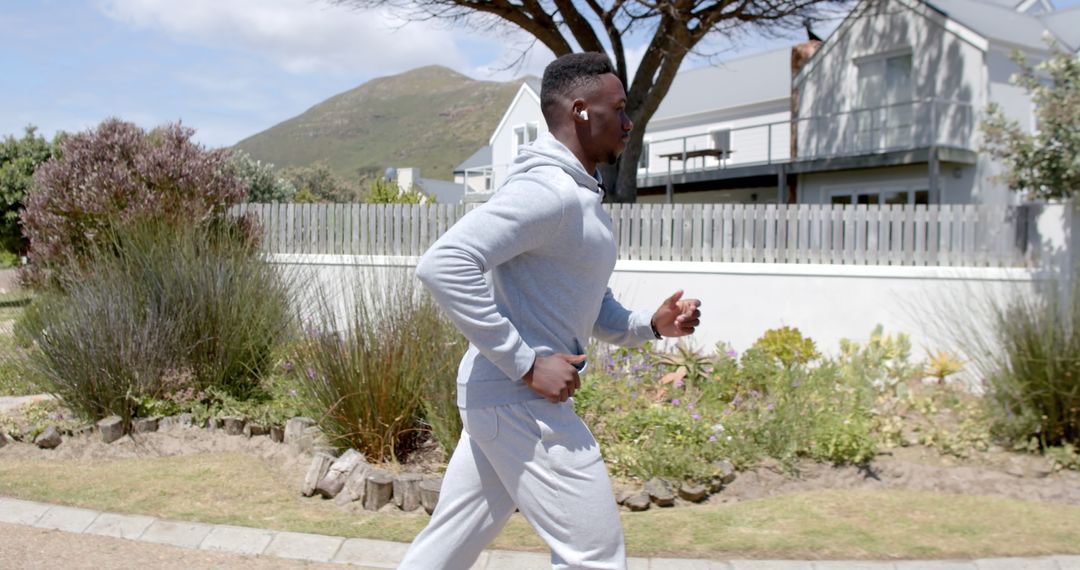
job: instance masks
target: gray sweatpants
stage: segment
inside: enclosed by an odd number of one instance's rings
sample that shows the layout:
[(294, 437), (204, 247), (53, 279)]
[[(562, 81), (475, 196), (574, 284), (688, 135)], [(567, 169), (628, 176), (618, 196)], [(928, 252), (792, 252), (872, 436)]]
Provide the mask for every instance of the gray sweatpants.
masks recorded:
[(437, 507), (428, 526), (416, 537), (398, 570), (468, 570), (483, 550), (495, 538), (517, 507), (551, 549), (552, 566), (556, 569), (591, 569), (624, 570), (626, 566), (623, 533), (606, 468), (592, 434), (573, 410), (572, 402), (553, 404), (541, 399), (502, 406), (461, 410), (465, 430), (447, 468)]

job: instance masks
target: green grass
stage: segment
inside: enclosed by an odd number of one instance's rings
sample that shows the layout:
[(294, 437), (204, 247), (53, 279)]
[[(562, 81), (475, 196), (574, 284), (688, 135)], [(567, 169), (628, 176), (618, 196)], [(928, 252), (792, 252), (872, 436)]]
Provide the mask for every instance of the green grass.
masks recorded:
[[(630, 555), (736, 558), (853, 559), (964, 558), (1080, 553), (1080, 507), (994, 498), (893, 490), (889, 491), (813, 491), (730, 505), (710, 505), (622, 514)], [(92, 462), (5, 458), (0, 464), (0, 495), (122, 513), (142, 514), (172, 519), (409, 542), (427, 522), (426, 514), (374, 513), (341, 509), (328, 500), (302, 498), (263, 461), (247, 455), (218, 454)], [(494, 544), (495, 548), (542, 550), (544, 546), (520, 515), (515, 516)]]

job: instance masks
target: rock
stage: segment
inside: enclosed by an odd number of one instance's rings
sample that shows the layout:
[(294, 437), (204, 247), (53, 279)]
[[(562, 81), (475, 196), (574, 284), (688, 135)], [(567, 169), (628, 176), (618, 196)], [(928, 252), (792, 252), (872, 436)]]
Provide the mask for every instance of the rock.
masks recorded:
[(732, 483), (736, 478), (736, 472), (735, 467), (729, 460), (718, 460), (712, 464), (722, 485), (727, 485)]
[(1030, 465), (1027, 474), (1032, 477), (1037, 478), (1044, 478), (1048, 477), (1054, 473), (1054, 464), (1050, 459), (1040, 458), (1033, 461)]
[(269, 430), (269, 435), (271, 440), (277, 443), (282, 443), (284, 440), (284, 428), (280, 426), (271, 426)]
[(678, 490), (678, 495), (683, 499), (687, 501), (697, 503), (702, 501), (708, 496), (708, 492), (705, 486), (697, 484), (683, 483)]
[(103, 443), (111, 443), (121, 438), (124, 434), (124, 427), (123, 420), (118, 416), (114, 415), (103, 419), (96, 423), (101, 435)]
[(324, 454), (316, 454), (306, 474), (301, 490), (302, 496), (309, 497), (314, 494), (316, 486), (329, 469), (334, 457)]
[(222, 425), (222, 419), (214, 417), (208, 417), (204, 425), (206, 429), (210, 430), (214, 430), (221, 429)]
[(419, 486), (423, 479), (421, 475), (413, 473), (403, 473), (394, 478), (393, 485), (393, 500), (396, 506), (403, 511), (410, 512), (415, 510), (420, 507), (421, 503), (420, 492)]
[(674, 505), (675, 494), (670, 483), (662, 478), (653, 478), (645, 484), (644, 491), (656, 505), (663, 507), (669, 507)]
[(260, 424), (254, 423), (247, 423), (243, 429), (243, 434), (248, 438), (266, 435), (269, 430), (265, 427)]
[(638, 512), (648, 510), (651, 504), (651, 500), (649, 494), (643, 491), (636, 494), (626, 500), (623, 505), (633, 512)]
[(373, 511), (377, 511), (391, 501), (393, 485), (393, 478), (386, 472), (379, 470), (373, 470), (368, 474), (363, 505), (365, 510)]
[(366, 462), (364, 456), (354, 449), (350, 449), (336, 459), (316, 485), (315, 490), (325, 498), (334, 498), (342, 489), (353, 470), (362, 462)]
[(178, 421), (178, 425), (185, 428), (189, 428), (194, 426), (194, 421), (193, 414), (189, 412), (185, 412), (180, 414), (179, 415), (177, 421)]
[(621, 489), (616, 495), (616, 500), (617, 504), (622, 505), (628, 500), (637, 494), (637, 492), (633, 490), (627, 489)]
[(428, 515), (432, 514), (436, 507), (439, 499), (442, 482), (442, 477), (430, 477), (422, 480), (419, 485), (419, 491), (421, 503)]
[(366, 487), (366, 479), (373, 467), (365, 461), (361, 461), (347, 478), (344, 486), (335, 498), (335, 504), (342, 506), (349, 503), (363, 500), (365, 495)]
[(0, 448), (4, 447), (9, 443), (13, 441), (4, 431), (0, 431)]
[(305, 429), (315, 426), (315, 420), (305, 417), (294, 417), (286, 422), (283, 435), (285, 444), (296, 444), (303, 438)]
[(52, 449), (57, 447), (63, 442), (59, 430), (54, 426), (49, 426), (34, 439), (34, 443), (40, 448), (45, 449)]
[(158, 431), (159, 425), (160, 417), (155, 416), (153, 417), (136, 419), (133, 423), (133, 433), (149, 433)]
[(225, 434), (236, 436), (243, 435), (245, 426), (247, 422), (244, 418), (236, 416), (230, 416), (222, 418)]
[(161, 417), (157, 427), (158, 431), (167, 431), (171, 430), (175, 428), (179, 425), (179, 417), (176, 415)]
[(1008, 475), (1015, 477), (1020, 478), (1024, 477), (1025, 473), (1024, 466), (1015, 461), (1011, 461), (1006, 468), (1005, 471)]

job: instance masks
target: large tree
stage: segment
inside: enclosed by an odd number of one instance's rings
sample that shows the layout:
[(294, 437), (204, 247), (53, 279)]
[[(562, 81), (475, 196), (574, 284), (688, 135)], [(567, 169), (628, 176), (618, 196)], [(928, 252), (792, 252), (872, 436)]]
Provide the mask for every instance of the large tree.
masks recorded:
[[(636, 127), (619, 163), (628, 166), (617, 170), (614, 198), (618, 201), (635, 201), (637, 193), (636, 167), (641, 151), (645, 128), (666, 95), (683, 60), (702, 46), (702, 42), (711, 36), (733, 36), (756, 30), (769, 33), (800, 26), (825, 6), (844, 4), (848, 0), (721, 0), (717, 1), (589, 0), (575, 2), (569, 0), (327, 0), (334, 3), (366, 8), (387, 7), (398, 10), (411, 19), (439, 19), (484, 30), (511, 27), (525, 31), (557, 56), (577, 51), (601, 51), (611, 56), (624, 85), (628, 86), (627, 110)], [(647, 45), (633, 78), (628, 82), (627, 43)], [(720, 86), (735, 89), (739, 86)]]

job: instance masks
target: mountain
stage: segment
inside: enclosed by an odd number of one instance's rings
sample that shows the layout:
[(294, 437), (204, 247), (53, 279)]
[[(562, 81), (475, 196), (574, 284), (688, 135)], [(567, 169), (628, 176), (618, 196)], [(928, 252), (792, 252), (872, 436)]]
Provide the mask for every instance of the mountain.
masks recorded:
[(279, 167), (310, 164), (320, 160), (326, 161), (333, 171), (349, 181), (356, 181), (359, 175), (381, 172), (386, 167), (419, 167), (425, 178), (452, 179), (453, 168), (485, 145), (521, 84), (521, 80), (504, 83), (474, 80), (441, 66), (428, 66), (397, 75), (375, 79), (316, 105), (305, 112), (239, 142), (236, 147), (263, 161), (271, 162)]

